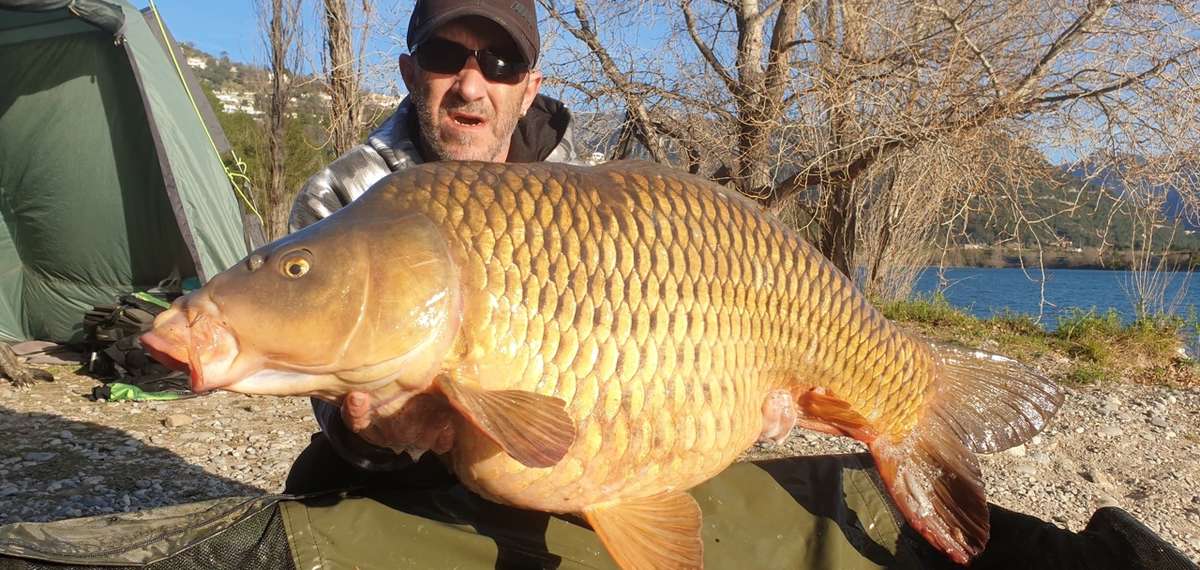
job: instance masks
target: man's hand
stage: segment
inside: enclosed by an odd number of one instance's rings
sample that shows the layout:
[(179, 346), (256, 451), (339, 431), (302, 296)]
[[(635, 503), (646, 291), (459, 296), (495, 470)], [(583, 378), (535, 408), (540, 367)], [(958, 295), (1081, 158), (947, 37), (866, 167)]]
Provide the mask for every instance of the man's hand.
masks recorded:
[(409, 399), (399, 411), (386, 415), (380, 415), (372, 404), (372, 396), (363, 392), (351, 392), (342, 400), (341, 415), (344, 423), (349, 429), (370, 444), (389, 449), (396, 453), (407, 452), (416, 460), (425, 452), (430, 450), (438, 454), (446, 453), (452, 448), (455, 430), (453, 423), (455, 412), (441, 395), (419, 394)]

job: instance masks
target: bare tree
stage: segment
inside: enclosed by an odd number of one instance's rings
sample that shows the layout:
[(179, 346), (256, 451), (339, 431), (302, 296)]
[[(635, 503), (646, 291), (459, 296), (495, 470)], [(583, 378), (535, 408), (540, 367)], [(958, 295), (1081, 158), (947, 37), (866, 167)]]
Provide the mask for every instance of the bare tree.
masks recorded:
[[(1149, 158), (1179, 147), (1167, 135), (1190, 141), (1197, 139), (1196, 101), (1200, 18), (1192, 2), (1029, 0), (998, 2), (823, 0), (687, 0), (625, 1), (539, 0), (551, 21), (573, 39), (563, 65), (546, 71), (563, 88), (578, 91), (588, 100), (627, 111), (632, 133), (655, 161), (717, 164), (714, 175), (771, 208), (789, 199), (800, 199), (814, 244), (842, 270), (855, 278), (866, 225), (877, 235), (881, 223), (865, 216), (899, 217), (894, 185), (877, 182), (878, 176), (917, 181), (921, 168), (963, 166), (958, 171), (984, 178), (926, 194), (919, 185), (904, 185), (905, 191), (922, 193), (918, 205), (950, 217), (926, 220), (927, 225), (953, 224), (981, 204), (1019, 204), (1003, 195), (1029, 191), (1026, 187), (997, 188), (995, 181), (1022, 178), (1040, 167), (1047, 178), (1051, 166), (1040, 151), (1050, 149), (1064, 156), (1087, 156), (1097, 149), (1138, 140)], [(965, 153), (986, 151), (986, 140), (1007, 140), (1011, 146), (1040, 152), (968, 157)], [(669, 140), (700, 154), (698, 158), (667, 152)], [(1048, 225), (1047, 220), (1018, 218), (1025, 229)]]
[(291, 95), (292, 75), (298, 67), (299, 55), (299, 38), (301, 34), (301, 11), (303, 0), (256, 0), (260, 23), (265, 28), (270, 72), (269, 105), (266, 119), (268, 144), (267, 177), (265, 207), (267, 240), (273, 240), (287, 234), (291, 192), (285, 180), (285, 166), (286, 152), (285, 137), (288, 105)]

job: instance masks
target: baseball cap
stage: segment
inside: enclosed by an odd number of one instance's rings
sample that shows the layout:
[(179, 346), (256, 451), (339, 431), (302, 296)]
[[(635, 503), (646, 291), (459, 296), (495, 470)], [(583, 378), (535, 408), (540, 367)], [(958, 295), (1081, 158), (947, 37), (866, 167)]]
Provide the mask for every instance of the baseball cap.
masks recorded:
[(540, 40), (533, 0), (418, 0), (411, 15), (407, 35), (408, 50), (413, 50), (430, 37), (435, 30), (449, 21), (466, 16), (480, 16), (494, 21), (511, 36), (522, 56), (533, 68), (539, 54)]

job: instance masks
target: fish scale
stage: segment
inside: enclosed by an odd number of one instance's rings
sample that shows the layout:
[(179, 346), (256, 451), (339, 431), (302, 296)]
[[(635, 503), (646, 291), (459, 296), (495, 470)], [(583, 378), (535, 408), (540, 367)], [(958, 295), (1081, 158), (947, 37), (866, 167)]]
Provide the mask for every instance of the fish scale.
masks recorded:
[(616, 162), (589, 169), (563, 165), (450, 162), (418, 166), (393, 174), (328, 219), (267, 245), (161, 313), (142, 343), (163, 363), (190, 369), (194, 391), (218, 388), (257, 394), (314, 395), (334, 402), (351, 391), (368, 391), (376, 403), (375, 413), (404, 424), (403, 435), (389, 435), (386, 446), (413, 453), (435, 448), (470, 489), (497, 501), (525, 508), (582, 514), (625, 568), (695, 568), (702, 560), (700, 510), (686, 490), (720, 472), (760, 437), (781, 442), (795, 425), (866, 442), (895, 504), (914, 528), (955, 561), (967, 562), (988, 540), (988, 511), (975, 452), (992, 452), (1019, 444), (1044, 427), (1061, 402), (1062, 392), (1048, 380), (1007, 358), (921, 340), (896, 329), (817, 251), (746, 198), (703, 179), (647, 163)]

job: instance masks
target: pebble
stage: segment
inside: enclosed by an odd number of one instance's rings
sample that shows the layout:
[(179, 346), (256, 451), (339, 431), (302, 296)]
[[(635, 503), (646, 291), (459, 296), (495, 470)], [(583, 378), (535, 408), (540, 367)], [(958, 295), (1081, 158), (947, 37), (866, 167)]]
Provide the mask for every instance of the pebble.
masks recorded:
[(1105, 475), (1103, 471), (1093, 467), (1086, 467), (1081, 474), (1084, 479), (1102, 486), (1107, 486), (1111, 485), (1110, 479)]
[(1124, 432), (1121, 427), (1114, 425), (1110, 426), (1099, 429), (1098, 434), (1105, 437), (1117, 437), (1122, 436)]
[(1113, 507), (1119, 507), (1120, 503), (1114, 498), (1110, 496), (1105, 494), (1097, 495), (1096, 502), (1096, 508)]
[(31, 452), (23, 455), (23, 459), (27, 461), (38, 462), (47, 461), (57, 456), (57, 453), (49, 452)]
[(1042, 438), (1040, 435), (1036, 435), (1031, 438), (1029, 442), (1029, 445), (1034, 446), (1040, 445), (1042, 442)]
[(1025, 445), (1019, 445), (1006, 450), (1006, 454), (1016, 457), (1026, 457), (1026, 449)]
[(1033, 476), (1037, 474), (1037, 468), (1032, 465), (1022, 463), (1017, 465), (1012, 468), (1013, 472), (1023, 475), (1029, 476)]
[(1149, 420), (1150, 425), (1160, 428), (1167, 428), (1169, 425), (1167, 421), (1162, 415), (1151, 416)]
[(167, 417), (163, 422), (166, 427), (170, 428), (174, 428), (190, 424), (194, 421), (191, 416), (183, 414), (174, 414)]

